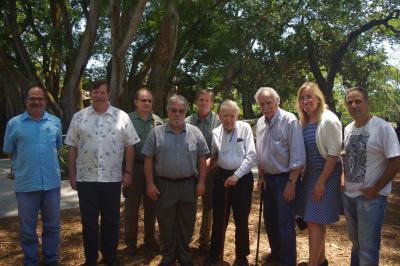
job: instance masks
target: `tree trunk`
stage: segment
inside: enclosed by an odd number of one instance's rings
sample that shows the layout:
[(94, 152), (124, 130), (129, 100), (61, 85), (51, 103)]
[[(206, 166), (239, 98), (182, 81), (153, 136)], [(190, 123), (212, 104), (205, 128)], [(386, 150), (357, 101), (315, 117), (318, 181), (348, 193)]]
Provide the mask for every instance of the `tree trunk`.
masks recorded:
[(81, 95), (81, 81), (84, 70), (91, 55), (95, 40), (97, 31), (97, 26), (100, 14), (100, 9), (101, 1), (91, 0), (90, 3), (89, 18), (87, 21), (86, 28), (81, 38), (79, 49), (71, 62), (74, 62), (67, 71), (65, 78), (65, 82), (61, 94), (61, 104), (63, 113), (62, 122), (63, 130), (66, 131), (74, 113), (83, 106)]
[(151, 68), (147, 86), (149, 88), (153, 91), (155, 98), (154, 110), (157, 114), (163, 117), (165, 113), (165, 105), (167, 96), (170, 89), (167, 85), (170, 75), (171, 64), (175, 53), (177, 40), (179, 17), (178, 4), (177, 0), (169, 0), (167, 11), (160, 25), (160, 29), (151, 58)]
[(136, 2), (136, 5), (132, 5), (124, 10), (122, 16), (120, 16), (121, 10), (120, 5), (121, 5), (119, 0), (110, 0), (111, 13), (112, 51), (110, 85), (110, 100), (113, 105), (117, 106), (121, 106), (121, 96), (125, 90), (127, 90), (126, 70), (125, 61), (127, 51), (134, 39), (137, 29), (142, 17), (147, 0), (140, 0)]
[(396, 33), (400, 33), (400, 31), (395, 29), (392, 25), (389, 24), (390, 21), (398, 19), (400, 16), (400, 10), (397, 9), (390, 12), (387, 16), (382, 19), (375, 19), (368, 22), (362, 25), (358, 28), (351, 32), (347, 35), (345, 40), (338, 48), (332, 57), (326, 79), (323, 75), (320, 67), (318, 64), (315, 54), (314, 46), (314, 42), (309, 31), (306, 32), (307, 40), (307, 49), (308, 57), (311, 69), (316, 80), (321, 90), (324, 94), (326, 102), (329, 107), (332, 111), (336, 111), (336, 108), (333, 96), (333, 92), (334, 80), (336, 76), (340, 69), (340, 65), (351, 43), (355, 40), (362, 34), (378, 26), (382, 25), (392, 31)]
[(245, 119), (254, 118), (255, 116), (252, 106), (255, 101), (253, 96), (250, 92), (249, 94), (250, 91), (246, 89), (243, 89), (242, 92), (242, 99), (243, 117)]

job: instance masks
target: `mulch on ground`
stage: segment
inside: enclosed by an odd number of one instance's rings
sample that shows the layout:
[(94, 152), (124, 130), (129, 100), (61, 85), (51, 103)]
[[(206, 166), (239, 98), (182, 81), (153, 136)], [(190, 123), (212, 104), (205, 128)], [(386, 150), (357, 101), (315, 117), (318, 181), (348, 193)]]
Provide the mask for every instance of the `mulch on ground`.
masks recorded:
[[(382, 234), (381, 265), (399, 265), (400, 257), (399, 249), (400, 245), (400, 177), (396, 177), (393, 183), (393, 191), (389, 198), (385, 223)], [(79, 209), (71, 209), (61, 211), (61, 242), (60, 251), (61, 265), (81, 265), (84, 261), (83, 249), (81, 237), (81, 227)], [(17, 217), (0, 219), (0, 265), (21, 265), (23, 257), (19, 242), (18, 232), (19, 228)], [(343, 216), (338, 223), (328, 226), (326, 248), (329, 265), (349, 265), (351, 244), (347, 235)], [(118, 249), (118, 255), (122, 265), (159, 265), (162, 256), (143, 247), (143, 237), (140, 233), (138, 254), (134, 256), (126, 255), (124, 242), (123, 215), (121, 215), (120, 242)], [(255, 189), (253, 195), (252, 208), (249, 220), (250, 240), (250, 247), (251, 253), (248, 257), (249, 262), (254, 265), (256, 255), (259, 201), (259, 192)], [(231, 265), (235, 258), (235, 246), (234, 225), (231, 217), (226, 236), (224, 257), (227, 265)], [(200, 252), (197, 248), (196, 238), (198, 234), (201, 211), (199, 206), (197, 214), (197, 222), (193, 239), (191, 244), (195, 265), (204, 265), (208, 254)], [(307, 230), (297, 232), (297, 249), (299, 262), (307, 261), (308, 255), (308, 245)], [(260, 241), (259, 264), (262, 257), (269, 253), (269, 247), (264, 227), (262, 225)], [(139, 225), (139, 230), (143, 233), (143, 217)], [(40, 235), (40, 224), (38, 231)]]

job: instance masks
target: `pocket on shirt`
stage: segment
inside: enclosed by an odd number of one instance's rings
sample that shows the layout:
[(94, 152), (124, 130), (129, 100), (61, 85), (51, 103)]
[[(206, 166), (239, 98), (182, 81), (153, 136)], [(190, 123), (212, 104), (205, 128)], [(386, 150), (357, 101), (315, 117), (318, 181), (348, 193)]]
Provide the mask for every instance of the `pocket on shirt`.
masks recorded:
[(284, 165), (286, 165), (288, 162), (288, 152), (287, 150), (280, 141), (274, 141), (274, 139), (271, 143), (271, 148), (270, 146), (272, 157), (273, 157), (277, 160)]
[(42, 133), (43, 139), (43, 143), (54, 143), (56, 142), (59, 130), (57, 127), (53, 126), (47, 126), (43, 128)]
[(236, 152), (239, 157), (244, 157), (245, 155), (244, 141), (240, 141), (242, 142), (237, 142), (236, 147)]
[(196, 155), (197, 153), (197, 143), (195, 142), (189, 142), (191, 143), (186, 143), (186, 153), (189, 155)]

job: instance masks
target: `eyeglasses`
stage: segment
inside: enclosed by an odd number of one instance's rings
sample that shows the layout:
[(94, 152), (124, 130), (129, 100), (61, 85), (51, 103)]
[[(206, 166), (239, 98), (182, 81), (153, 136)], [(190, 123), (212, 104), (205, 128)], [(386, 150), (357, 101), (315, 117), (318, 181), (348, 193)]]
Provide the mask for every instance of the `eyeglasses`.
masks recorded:
[(306, 101), (310, 101), (314, 98), (313, 97), (312, 95), (305, 95), (300, 97), (300, 101), (305, 102)]
[(37, 102), (35, 101), (41, 102), (45, 100), (43, 97), (30, 97), (29, 96), (28, 101), (33, 102)]
[(139, 99), (140, 102), (145, 103), (152, 103), (152, 99)]
[(184, 109), (170, 108), (169, 111), (173, 113), (176, 113), (183, 114), (187, 111)]
[(363, 101), (359, 99), (357, 99), (353, 101), (353, 100), (346, 101), (346, 105), (350, 105), (349, 106), (353, 105), (354, 102), (357, 106), (358, 105), (361, 104)]

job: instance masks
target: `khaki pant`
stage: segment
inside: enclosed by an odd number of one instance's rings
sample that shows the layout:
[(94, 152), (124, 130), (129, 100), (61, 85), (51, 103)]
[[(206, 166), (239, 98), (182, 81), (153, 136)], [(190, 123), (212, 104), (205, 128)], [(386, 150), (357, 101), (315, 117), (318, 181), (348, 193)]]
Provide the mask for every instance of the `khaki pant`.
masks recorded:
[(189, 250), (189, 245), (193, 234), (195, 222), (196, 212), (197, 198), (195, 194), (195, 178), (190, 178), (179, 181), (175, 181), (157, 177), (156, 180), (156, 185), (160, 192), (157, 202), (157, 214), (160, 232), (160, 237), (163, 249), (162, 254), (164, 263), (173, 263), (176, 259), (181, 263), (189, 263), (192, 259)]
[(125, 242), (127, 246), (136, 247), (137, 243), (138, 235), (139, 208), (143, 199), (144, 215), (144, 240), (145, 244), (150, 244), (155, 242), (155, 230), (156, 214), (155, 203), (147, 197), (146, 192), (146, 185), (144, 173), (143, 164), (135, 162), (133, 173), (132, 185), (127, 188), (127, 196), (125, 200)]
[(202, 219), (201, 224), (198, 241), (200, 247), (207, 247), (210, 243), (212, 223), (213, 219), (212, 220), (213, 213), (212, 215), (213, 205), (212, 193), (213, 191), (213, 180), (214, 172), (216, 171), (211, 171), (207, 176), (206, 183), (206, 187), (205, 192), (202, 197)]

